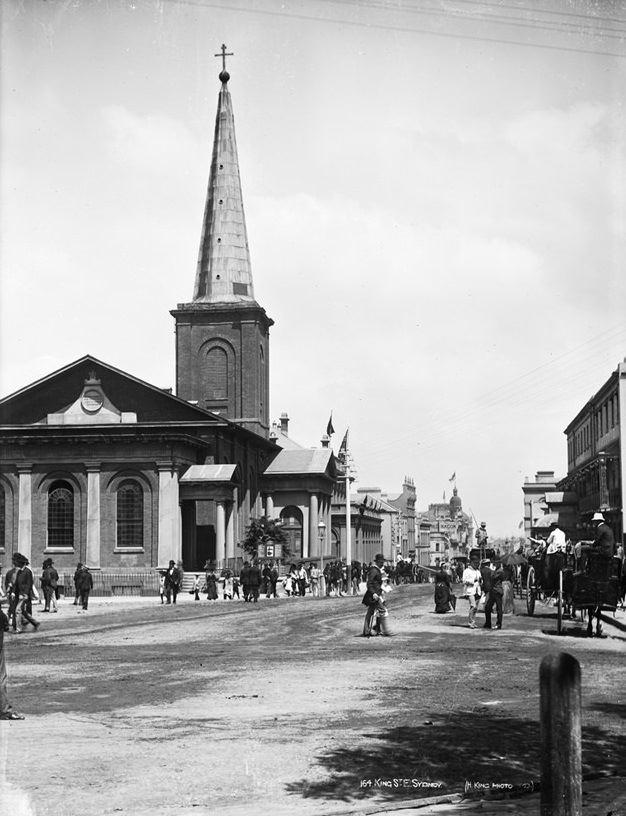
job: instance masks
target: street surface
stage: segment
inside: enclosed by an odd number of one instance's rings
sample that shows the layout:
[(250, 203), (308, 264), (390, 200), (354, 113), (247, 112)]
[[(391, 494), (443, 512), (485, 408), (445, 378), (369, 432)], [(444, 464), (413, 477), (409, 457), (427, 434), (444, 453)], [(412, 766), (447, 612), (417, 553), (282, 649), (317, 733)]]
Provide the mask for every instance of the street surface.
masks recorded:
[[(542, 656), (560, 650), (573, 654), (581, 664), (586, 815), (604, 816), (625, 786), (626, 732), (626, 614), (620, 611), (612, 623), (604, 623), (605, 639), (586, 639), (582, 624), (568, 623), (563, 637), (556, 634), (556, 609), (539, 604), (531, 619), (519, 599), (517, 616), (505, 616), (503, 631), (467, 629), (467, 601), (459, 599), (456, 613), (434, 615), (431, 584), (396, 587), (388, 599), (393, 638), (359, 638), (364, 610), (359, 598), (261, 600), (258, 604), (200, 600), (180, 595), (177, 606), (162, 606), (158, 598), (92, 599), (87, 613), (62, 600), (59, 615), (34, 613), (42, 623), (39, 631), (6, 636), (10, 700), (28, 718), (22, 722), (0, 722), (0, 812), (20, 816), (84, 816), (170, 814), (329, 814), (394, 812), (399, 814), (539, 813), (538, 793), (526, 793), (540, 777), (539, 706), (539, 666)], [(516, 793), (515, 798), (493, 799), (495, 788)], [(459, 801), (467, 786), (473, 787), (472, 800)]]

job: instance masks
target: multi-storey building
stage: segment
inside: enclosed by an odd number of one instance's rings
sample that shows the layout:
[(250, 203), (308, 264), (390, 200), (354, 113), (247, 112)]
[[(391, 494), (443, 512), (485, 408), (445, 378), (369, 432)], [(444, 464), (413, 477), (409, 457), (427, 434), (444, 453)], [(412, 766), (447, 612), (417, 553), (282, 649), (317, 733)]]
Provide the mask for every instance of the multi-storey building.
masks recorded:
[(626, 402), (626, 360), (623, 360), (600, 388), (584, 405), (564, 431), (567, 437), (568, 475), (558, 483), (557, 488), (562, 491), (571, 491), (577, 495), (580, 535), (588, 534), (589, 522), (594, 512), (601, 511), (614, 532), (617, 541), (624, 541), (624, 487), (626, 476), (626, 463), (623, 449), (626, 430), (624, 426), (624, 406)]
[(429, 564), (434, 565), (459, 556), (464, 557), (468, 555), (468, 546), (471, 547), (473, 527), (471, 517), (463, 512), (461, 498), (455, 485), (453, 495), (448, 502), (433, 503), (429, 505), (425, 518), (430, 523), (429, 538)]

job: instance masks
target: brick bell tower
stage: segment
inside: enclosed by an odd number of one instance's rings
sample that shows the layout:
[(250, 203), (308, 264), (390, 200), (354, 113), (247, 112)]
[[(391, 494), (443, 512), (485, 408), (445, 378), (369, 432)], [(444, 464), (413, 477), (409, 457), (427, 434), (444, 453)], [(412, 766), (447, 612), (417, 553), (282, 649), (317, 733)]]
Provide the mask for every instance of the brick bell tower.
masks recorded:
[(241, 186), (231, 98), (227, 85), (230, 76), (225, 67), (226, 47), (222, 45), (222, 67), (211, 165), (196, 275), (192, 302), (179, 304), (171, 313), (176, 320), (176, 388), (178, 396), (217, 413), (265, 437), (269, 435), (269, 330), (274, 322), (255, 300)]

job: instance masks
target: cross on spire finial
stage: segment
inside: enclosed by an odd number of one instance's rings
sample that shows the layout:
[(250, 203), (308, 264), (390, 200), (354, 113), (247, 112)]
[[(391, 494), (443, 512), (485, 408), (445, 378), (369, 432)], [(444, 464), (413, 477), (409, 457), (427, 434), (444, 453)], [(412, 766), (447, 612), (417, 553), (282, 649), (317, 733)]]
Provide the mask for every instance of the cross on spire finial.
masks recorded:
[(222, 71), (226, 71), (226, 56), (232, 56), (235, 54), (231, 52), (227, 52), (227, 46), (224, 44), (222, 44), (221, 49), (221, 53), (215, 54), (214, 57), (220, 57), (221, 55), (222, 61)]

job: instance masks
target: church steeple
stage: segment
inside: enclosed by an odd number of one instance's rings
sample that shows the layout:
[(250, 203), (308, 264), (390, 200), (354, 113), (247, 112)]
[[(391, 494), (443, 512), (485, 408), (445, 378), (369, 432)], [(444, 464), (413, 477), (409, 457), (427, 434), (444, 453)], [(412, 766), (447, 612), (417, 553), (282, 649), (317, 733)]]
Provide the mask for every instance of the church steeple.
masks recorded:
[(221, 82), (207, 198), (192, 302), (178, 304), (178, 308), (171, 312), (176, 321), (176, 371), (177, 395), (198, 404), (266, 437), (269, 433), (269, 330), (273, 323), (254, 296), (231, 101), (227, 84), (230, 78), (225, 68), (226, 46), (221, 47), (223, 66), (219, 77)]
[(230, 75), (225, 69), (226, 45), (222, 45), (222, 54), (223, 68), (219, 75), (222, 84), (219, 96), (215, 127), (213, 150), (193, 298), (193, 302), (218, 303), (254, 302), (253, 283), (241, 186), (231, 97), (227, 85)]

